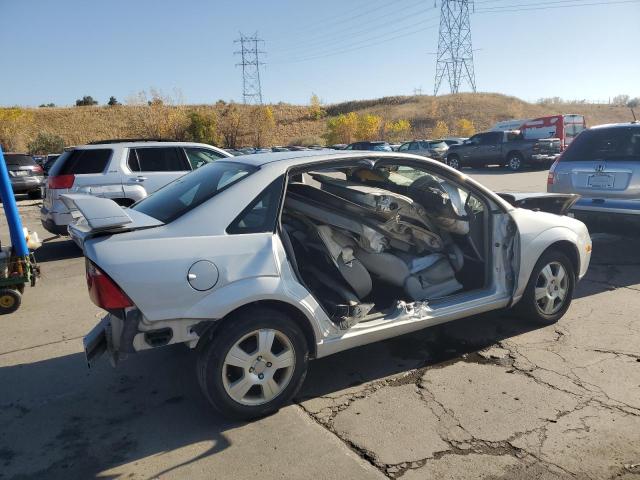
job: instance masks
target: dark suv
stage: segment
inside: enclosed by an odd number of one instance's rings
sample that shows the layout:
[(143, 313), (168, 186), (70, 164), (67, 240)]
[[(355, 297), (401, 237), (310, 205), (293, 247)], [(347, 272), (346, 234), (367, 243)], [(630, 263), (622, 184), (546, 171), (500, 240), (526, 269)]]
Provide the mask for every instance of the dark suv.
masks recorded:
[(27, 193), (30, 198), (39, 198), (41, 193), (41, 186), (44, 180), (43, 169), (34, 160), (30, 155), (17, 153), (5, 153), (4, 158), (8, 170), (11, 183), (14, 193)]
[(355, 150), (378, 151), (393, 151), (391, 147), (388, 142), (384, 141), (362, 141), (349, 144), (344, 150)]

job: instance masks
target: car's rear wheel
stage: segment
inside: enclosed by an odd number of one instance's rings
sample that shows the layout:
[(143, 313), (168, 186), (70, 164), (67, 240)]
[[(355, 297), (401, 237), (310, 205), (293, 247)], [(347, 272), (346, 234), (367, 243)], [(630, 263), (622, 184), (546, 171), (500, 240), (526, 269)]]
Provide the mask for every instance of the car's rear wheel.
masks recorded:
[(518, 171), (522, 169), (523, 165), (523, 159), (521, 154), (517, 152), (513, 152), (508, 155), (506, 166), (513, 171)]
[(459, 157), (456, 155), (452, 155), (448, 157), (447, 156), (446, 163), (447, 165), (453, 168), (458, 170), (461, 168), (460, 163)]
[(549, 250), (540, 257), (534, 268), (523, 297), (516, 307), (524, 317), (543, 324), (552, 324), (558, 321), (567, 311), (571, 303), (575, 285), (575, 273), (573, 265), (569, 258), (561, 252), (556, 250)]
[(308, 359), (308, 348), (304, 335), (296, 323), (281, 312), (267, 308), (250, 308), (242, 311), (225, 320), (224, 324), (215, 330), (213, 336), (199, 351), (197, 369), (201, 387), (206, 397), (215, 408), (226, 416), (242, 419), (261, 417), (276, 411), (290, 401), (301, 386), (306, 375)]

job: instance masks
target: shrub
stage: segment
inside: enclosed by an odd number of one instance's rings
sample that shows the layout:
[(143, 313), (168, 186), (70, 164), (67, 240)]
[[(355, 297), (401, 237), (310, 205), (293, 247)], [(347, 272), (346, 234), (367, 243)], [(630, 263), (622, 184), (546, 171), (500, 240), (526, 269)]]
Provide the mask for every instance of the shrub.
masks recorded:
[(291, 139), (288, 143), (288, 145), (293, 146), (303, 146), (307, 147), (315, 145), (324, 145), (324, 141), (321, 137), (317, 136), (303, 136), (301, 137), (296, 137)]
[(392, 121), (386, 122), (384, 126), (384, 133), (387, 140), (394, 142), (398, 141), (405, 140), (411, 131), (411, 123), (407, 120), (402, 120)]
[(470, 137), (476, 133), (475, 126), (472, 121), (467, 119), (463, 118), (456, 121), (456, 132), (458, 136), (463, 137)]
[(191, 141), (216, 145), (220, 143), (220, 136), (218, 132), (218, 119), (215, 111), (209, 111), (201, 113), (196, 111), (193, 111), (188, 114), (188, 124), (186, 130), (186, 136)]
[(46, 132), (40, 132), (28, 145), (28, 150), (30, 154), (39, 155), (43, 155), (51, 153), (59, 153), (63, 151), (65, 146), (65, 143), (63, 138), (57, 135)]
[(438, 121), (437, 121), (435, 126), (432, 130), (431, 135), (433, 139), (438, 139), (444, 137), (446, 137), (449, 133), (449, 129), (447, 123), (444, 121), (440, 120)]

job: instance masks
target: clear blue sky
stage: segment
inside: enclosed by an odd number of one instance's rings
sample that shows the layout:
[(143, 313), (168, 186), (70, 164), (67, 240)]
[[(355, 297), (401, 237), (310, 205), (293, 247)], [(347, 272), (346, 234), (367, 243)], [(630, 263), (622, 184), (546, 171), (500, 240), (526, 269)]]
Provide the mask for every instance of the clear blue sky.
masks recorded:
[[(170, 95), (177, 88), (186, 103), (210, 103), (220, 99), (241, 101), (241, 73), (233, 53), (240, 30), (248, 35), (257, 30), (265, 42), (267, 66), (262, 71), (264, 99), (269, 102), (307, 103), (312, 91), (328, 102), (412, 93), (419, 86), (428, 94), (433, 90), (438, 13), (432, 0), (101, 0), (0, 0), (0, 105), (73, 104), (78, 97), (89, 94), (104, 104), (112, 94), (122, 101), (136, 92), (154, 87)], [(596, 0), (476, 0), (476, 12), (471, 18), (478, 90), (510, 94), (528, 100), (551, 96), (575, 99), (606, 99), (621, 92), (640, 97), (640, 2), (586, 6), (554, 9), (548, 7), (603, 2)], [(482, 8), (503, 7), (520, 4), (520, 11), (480, 12)], [(546, 9), (521, 11), (536, 6)]]

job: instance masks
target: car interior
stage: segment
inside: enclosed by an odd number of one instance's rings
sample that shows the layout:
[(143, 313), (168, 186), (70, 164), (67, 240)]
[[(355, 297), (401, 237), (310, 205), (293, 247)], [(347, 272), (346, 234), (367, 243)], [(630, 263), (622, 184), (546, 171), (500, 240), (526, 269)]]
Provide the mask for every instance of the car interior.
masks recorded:
[(447, 297), (480, 289), (486, 286), (489, 278), (488, 258), (490, 210), (485, 200), (456, 182), (420, 168), (406, 165), (393, 165), (372, 162), (355, 166), (308, 171), (291, 175), (285, 193), (280, 232), (292, 266), (301, 282), (311, 291), (334, 322), (342, 329), (348, 329), (358, 323), (379, 318), (397, 307), (398, 302), (436, 302)]

